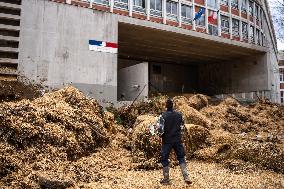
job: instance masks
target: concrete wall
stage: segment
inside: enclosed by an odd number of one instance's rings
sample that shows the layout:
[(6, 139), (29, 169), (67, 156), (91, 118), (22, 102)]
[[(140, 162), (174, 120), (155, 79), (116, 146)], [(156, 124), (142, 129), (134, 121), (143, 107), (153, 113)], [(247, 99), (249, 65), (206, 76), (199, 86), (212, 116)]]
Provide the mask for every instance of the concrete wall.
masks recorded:
[(199, 86), (200, 92), (213, 95), (214, 94), (219, 94), (242, 93), (246, 93), (256, 91), (266, 91), (270, 89), (269, 86), (268, 70), (267, 59), (267, 55), (260, 55), (260, 56), (247, 59), (234, 61), (230, 62), (224, 62), (216, 64), (207, 64), (199, 66)]
[[(168, 92), (183, 93), (181, 92), (188, 93), (193, 93), (197, 91), (198, 89), (198, 71), (197, 66), (189, 66), (174, 64), (151, 63), (150, 66), (150, 80), (151, 84), (155, 87), (151, 87), (152, 92), (153, 91), (157, 91), (157, 89), (161, 92)], [(154, 65), (162, 67), (161, 68), (161, 74), (155, 74), (153, 68)]]
[(137, 64), (127, 67), (121, 68), (118, 72), (118, 100), (128, 101), (132, 101), (136, 99), (136, 98), (140, 99), (144, 99), (148, 97), (148, 62), (142, 62), (144, 63)]
[(117, 96), (117, 54), (89, 51), (87, 42), (91, 39), (117, 43), (118, 23), (116, 17), (111, 14), (105, 12), (95, 11), (89, 9), (57, 3), (45, 0), (22, 0), (22, 9), (21, 32), (19, 48), (19, 71), (21, 80), (27, 80), (31, 82), (39, 83), (50, 88), (54, 88), (69, 84), (74, 85), (88, 94), (99, 99), (104, 99), (110, 101), (116, 100)]
[[(192, 36), (203, 38), (204, 40), (219, 41), (224, 43), (263, 51), (264, 47), (256, 47), (252, 45), (225, 39), (179, 28), (147, 21), (109, 13), (53, 2), (46, 0), (22, 0), (21, 32), (19, 46), (19, 78), (28, 82), (33, 82), (47, 86), (49, 88), (58, 88), (64, 85), (71, 84), (77, 87), (89, 95), (101, 100), (116, 102), (117, 98), (117, 54), (89, 51), (88, 46), (88, 40), (92, 39), (117, 43), (118, 39), (118, 21)], [(170, 81), (176, 78), (176, 81), (166, 87), (169, 90), (181, 89), (181, 81), (185, 82), (189, 86), (185, 86), (185, 92), (192, 92), (189, 89), (199, 88), (195, 82), (200, 81), (199, 86), (204, 92), (221, 93), (239, 93), (257, 91), (270, 91), (270, 98), (276, 102), (279, 91), (279, 76), (275, 69), (277, 69), (277, 57), (268, 26), (264, 28), (266, 34), (268, 50), (266, 55), (248, 60), (242, 60), (234, 62), (227, 62), (209, 65), (200, 65), (199, 72), (191, 71), (196, 69), (183, 70), (185, 74), (180, 75), (179, 69), (175, 70), (169, 67), (166, 80)], [(197, 79), (197, 73), (199, 73), (199, 79)]]

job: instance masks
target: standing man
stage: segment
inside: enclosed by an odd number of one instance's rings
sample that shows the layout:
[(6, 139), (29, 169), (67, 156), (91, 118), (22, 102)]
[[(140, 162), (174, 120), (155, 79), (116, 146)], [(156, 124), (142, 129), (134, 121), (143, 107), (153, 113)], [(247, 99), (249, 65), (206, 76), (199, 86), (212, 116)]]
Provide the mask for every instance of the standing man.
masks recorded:
[(186, 184), (191, 184), (186, 166), (185, 155), (185, 151), (184, 147), (182, 143), (182, 131), (184, 123), (182, 116), (182, 114), (173, 110), (173, 101), (169, 98), (166, 103), (166, 107), (167, 109), (160, 117), (160, 121), (159, 119), (160, 126), (158, 130), (158, 131), (162, 136), (162, 153), (161, 151), (163, 170), (163, 174), (164, 178), (160, 181), (160, 183), (165, 185), (170, 184), (169, 173), (169, 161), (168, 161), (171, 150), (173, 148), (180, 166), (183, 177)]

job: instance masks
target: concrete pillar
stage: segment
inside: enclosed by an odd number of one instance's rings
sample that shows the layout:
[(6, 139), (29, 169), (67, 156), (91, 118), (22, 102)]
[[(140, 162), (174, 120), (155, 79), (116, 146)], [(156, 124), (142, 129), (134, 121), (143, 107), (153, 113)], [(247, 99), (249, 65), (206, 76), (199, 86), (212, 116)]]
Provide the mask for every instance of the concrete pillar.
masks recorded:
[(256, 35), (256, 14), (255, 10), (256, 10), (255, 2), (253, 2), (253, 9), (254, 15), (253, 19), (254, 25), (254, 44), (257, 44), (257, 41), (256, 38), (257, 40)]
[(131, 16), (132, 18), (133, 6), (133, 0), (128, 0), (129, 8), (129, 16)]
[(238, 0), (238, 7), (239, 13), (239, 17), (241, 17), (241, 8), (242, 0)]
[(217, 17), (218, 31), (218, 36), (221, 36), (221, 17), (220, 4), (220, 0), (217, 0), (217, 8), (219, 11)]
[[(195, 15), (195, 0), (192, 0), (192, 10), (193, 8), (192, 13), (192, 20), (194, 19)], [(193, 28), (191, 29), (196, 30), (196, 22), (194, 21), (192, 21), (192, 23)]]
[(242, 28), (242, 21), (240, 18), (239, 23), (239, 29), (240, 41), (243, 41), (243, 37)]
[(113, 12), (114, 4), (114, 0), (110, 0), (110, 12)]
[(243, 39), (242, 32), (242, 14), (240, 13), (242, 13), (241, 9), (242, 5), (242, 0), (238, 0), (238, 4), (239, 14), (240, 19), (239, 20), (239, 29), (240, 41), (244, 40)]
[(147, 20), (150, 20), (150, 0), (146, 0), (146, 10)]
[(181, 15), (181, 0), (179, 0), (178, 3), (178, 18), (179, 26), (180, 28), (182, 24)]
[(208, 9), (207, 0), (205, 0), (205, 23), (206, 33), (209, 33), (208, 22)]
[(251, 36), (250, 29), (250, 19), (249, 6), (249, 0), (247, 2), (247, 17), (248, 23), (247, 27), (248, 31), (248, 43), (252, 42), (251, 41), (250, 34)]
[(166, 18), (167, 20), (166, 16), (167, 18), (166, 9), (166, 0), (162, 0), (162, 13), (163, 19), (163, 23), (166, 24)]
[(229, 5), (229, 27), (230, 39), (234, 38), (232, 36), (232, 17), (231, 4), (231, 0), (228, 1)]

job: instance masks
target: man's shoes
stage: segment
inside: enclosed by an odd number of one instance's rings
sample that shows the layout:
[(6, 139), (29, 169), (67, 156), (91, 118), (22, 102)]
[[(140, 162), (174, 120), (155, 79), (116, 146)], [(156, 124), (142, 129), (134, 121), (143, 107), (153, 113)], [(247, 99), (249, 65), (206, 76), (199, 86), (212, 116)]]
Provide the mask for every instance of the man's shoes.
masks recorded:
[(170, 180), (168, 179), (162, 178), (164, 179), (160, 180), (160, 184), (165, 185), (170, 185)]
[(192, 181), (190, 181), (189, 176), (186, 165), (187, 164), (184, 163), (180, 164), (181, 171), (184, 178), (185, 183), (188, 185), (192, 184)]
[(170, 184), (169, 173), (169, 167), (167, 166), (168, 167), (163, 167), (163, 174), (164, 178), (159, 182), (164, 185), (169, 185)]
[(184, 180), (187, 185), (191, 185), (192, 183), (193, 182), (189, 180), (189, 178), (185, 179)]

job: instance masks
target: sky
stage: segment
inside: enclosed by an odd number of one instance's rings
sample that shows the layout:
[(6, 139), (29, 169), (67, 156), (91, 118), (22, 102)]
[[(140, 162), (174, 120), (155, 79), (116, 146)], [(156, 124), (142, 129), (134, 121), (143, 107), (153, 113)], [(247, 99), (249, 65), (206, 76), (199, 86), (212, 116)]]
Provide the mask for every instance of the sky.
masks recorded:
[[(276, 12), (274, 7), (278, 4), (278, 0), (272, 0), (268, 0), (271, 12), (273, 16), (274, 16), (273, 18), (274, 20), (274, 17), (278, 17), (279, 17), (279, 13)], [(277, 42), (278, 50), (284, 50), (284, 43), (282, 42), (278, 39), (277, 38)], [(278, 35), (280, 34), (278, 33), (277, 32), (284, 32), (284, 28), (279, 30), (276, 29), (276, 37)], [(274, 22), (274, 27), (276, 28), (280, 26), (276, 26), (278, 25)], [(282, 34), (283, 37), (283, 33)], [(279, 0), (280, 1), (282, 0)]]

